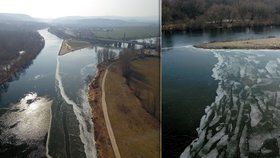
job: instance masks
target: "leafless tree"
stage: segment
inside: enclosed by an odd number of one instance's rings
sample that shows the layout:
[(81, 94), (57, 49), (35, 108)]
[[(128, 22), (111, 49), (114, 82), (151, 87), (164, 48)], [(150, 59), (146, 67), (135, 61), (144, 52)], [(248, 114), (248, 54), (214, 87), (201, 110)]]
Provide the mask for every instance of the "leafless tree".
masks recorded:
[(131, 73), (131, 66), (130, 62), (136, 54), (133, 50), (129, 49), (123, 49), (123, 51), (121, 51), (119, 56), (121, 67), (122, 73), (124, 77), (128, 78), (130, 73)]
[(97, 55), (98, 63), (105, 62), (115, 59), (117, 55), (116, 52), (115, 52), (111, 50), (108, 49), (110, 48), (103, 48), (97, 51)]

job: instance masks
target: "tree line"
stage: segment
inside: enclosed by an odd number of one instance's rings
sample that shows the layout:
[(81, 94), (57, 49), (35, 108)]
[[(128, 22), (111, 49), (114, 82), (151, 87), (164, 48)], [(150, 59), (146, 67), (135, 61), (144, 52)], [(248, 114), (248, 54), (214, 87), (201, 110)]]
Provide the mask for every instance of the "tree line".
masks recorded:
[(194, 29), (217, 28), (242, 27), (247, 26), (255, 26), (276, 25), (280, 24), (280, 0), (163, 0), (162, 5), (162, 21), (164, 26), (163, 29), (167, 29), (170, 27), (175, 27), (183, 29)]
[(6, 25), (0, 25), (1, 26), (0, 31), (0, 85), (5, 82), (9, 79), (19, 71), (23, 70), (34, 59), (44, 46), (44, 40), (42, 36), (36, 31), (31, 29), (25, 29), (16, 27), (12, 25), (11, 24), (8, 28), (4, 27)]

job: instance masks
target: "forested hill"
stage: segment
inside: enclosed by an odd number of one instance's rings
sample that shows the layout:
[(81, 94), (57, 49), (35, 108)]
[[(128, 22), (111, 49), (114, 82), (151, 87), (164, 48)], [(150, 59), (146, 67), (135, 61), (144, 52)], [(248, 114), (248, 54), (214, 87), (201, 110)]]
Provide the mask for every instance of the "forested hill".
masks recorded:
[(237, 27), (252, 26), (279, 25), (280, 23), (280, 0), (163, 0), (162, 5), (162, 15), (163, 29), (180, 29), (184, 30), (191, 29), (208, 29)]
[(12, 78), (12, 76), (16, 76), (18, 72), (19, 72), (29, 65), (32, 61), (39, 53), (44, 46), (44, 40), (42, 36), (35, 30), (42, 26), (35, 24), (34, 26), (32, 23), (28, 24), (29, 23), (15, 21), (15, 22), (4, 23), (0, 22), (0, 94), (5, 82)]

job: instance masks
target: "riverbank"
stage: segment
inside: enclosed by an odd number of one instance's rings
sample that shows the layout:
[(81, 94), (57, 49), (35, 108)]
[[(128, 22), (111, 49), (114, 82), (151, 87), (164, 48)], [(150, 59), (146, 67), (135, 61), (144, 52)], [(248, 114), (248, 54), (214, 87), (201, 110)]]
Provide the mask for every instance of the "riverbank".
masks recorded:
[(76, 40), (74, 39), (66, 39), (68, 40), (64, 40), (61, 46), (59, 53), (59, 55), (64, 55), (73, 51), (89, 47), (92, 45), (89, 42)]
[[(147, 87), (146, 83), (139, 80), (134, 76), (134, 80), (130, 82), (132, 87), (128, 85), (127, 79), (123, 77), (121, 65), (119, 59), (108, 67), (109, 63), (105, 63), (98, 65), (98, 72), (92, 82), (90, 83), (88, 96), (91, 107), (92, 106), (93, 120), (95, 127), (95, 138), (98, 156), (100, 158), (114, 157), (114, 154), (104, 117), (104, 112), (102, 109), (102, 103), (101, 99), (102, 93), (102, 82), (106, 68), (107, 70), (106, 81), (104, 85), (106, 98), (107, 111), (117, 146), (122, 157), (134, 157), (135, 155), (139, 155), (143, 157), (159, 157), (160, 152), (159, 131), (159, 104), (157, 108), (151, 102), (156, 103), (160, 103), (156, 101), (156, 96), (152, 95), (153, 91), (149, 92), (149, 96), (137, 96), (137, 92), (134, 90), (138, 90), (138, 95), (151, 90), (155, 90), (156, 88)], [(139, 69), (139, 65), (145, 64), (152, 65), (160, 60), (148, 57), (150, 58), (148, 59), (135, 60), (131, 61), (134, 70), (139, 70), (136, 72), (142, 72), (148, 69)], [(157, 84), (152, 82), (156, 80), (148, 78), (149, 83), (150, 83), (154, 86)], [(143, 77), (141, 73), (140, 75), (144, 80), (146, 74), (153, 76), (149, 70)], [(140, 101), (141, 97), (143, 97), (144, 101)], [(150, 99), (148, 103), (147, 97)]]
[(97, 152), (98, 158), (107, 158), (114, 157), (114, 154), (110, 139), (107, 130), (103, 113), (102, 108), (102, 102), (101, 98), (102, 94), (101, 88), (102, 84), (102, 80), (106, 69), (109, 64), (110, 63), (102, 63), (104, 64), (99, 64), (97, 67), (97, 71), (96, 75), (89, 85), (88, 98), (90, 106), (91, 104), (92, 112), (92, 120), (94, 123), (94, 130), (96, 145)]
[(278, 23), (274, 23), (270, 21), (252, 21), (248, 20), (244, 22), (240, 21), (230, 22), (214, 23), (208, 22), (195, 21), (191, 21), (185, 22), (187, 21), (181, 21), (166, 23), (162, 25), (162, 31), (166, 32), (171, 31), (190, 31), (188, 32), (197, 31), (206, 31), (213, 30), (211, 31), (222, 30), (240, 29), (245, 28), (256, 28), (274, 26), (279, 26), (279, 24)]
[(4, 30), (0, 30), (0, 34), (2, 34), (1, 38), (0, 39), (0, 86), (9, 81), (14, 76), (16, 77), (21, 72), (31, 64), (33, 59), (37, 58), (36, 57), (41, 51), (44, 47), (45, 43), (44, 38), (36, 31), (25, 30), (21, 30), (17, 31), (17, 30), (8, 31)]
[(275, 37), (271, 38), (256, 39), (242, 40), (230, 41), (212, 42), (195, 45), (193, 46), (197, 48), (210, 49), (280, 49), (280, 38), (274, 38)]
[(131, 73), (129, 77), (127, 78), (128, 84), (131, 89), (141, 102), (141, 103), (145, 110), (157, 119), (160, 120), (160, 87), (160, 58), (157, 56), (147, 56), (142, 58), (138, 58), (135, 60), (131, 61)]
[(106, 97), (106, 102), (108, 106), (108, 113), (115, 137), (120, 153), (122, 157), (134, 157), (136, 154), (140, 157), (159, 157), (160, 150), (159, 137), (159, 121), (149, 113), (145, 110), (144, 106), (127, 84), (126, 79), (122, 74), (122, 67), (120, 62), (115, 62), (108, 70), (105, 87)]

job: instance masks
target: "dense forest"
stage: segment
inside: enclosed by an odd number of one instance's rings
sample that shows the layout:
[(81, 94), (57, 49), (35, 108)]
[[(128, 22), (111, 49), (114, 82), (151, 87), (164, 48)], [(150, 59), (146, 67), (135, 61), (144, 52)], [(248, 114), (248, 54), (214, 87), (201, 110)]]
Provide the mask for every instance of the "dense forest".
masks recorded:
[(12, 76), (17, 74), (21, 70), (28, 66), (30, 62), (34, 59), (44, 46), (44, 40), (42, 36), (37, 32), (35, 28), (31, 27), (30, 26), (26, 28), (22, 25), (15, 25), (15, 23), (10, 24), (4, 23), (0, 23), (0, 79), (0, 85), (10, 79)]
[(183, 30), (194, 29), (212, 29), (223, 28), (242, 27), (255, 26), (280, 25), (280, 0), (163, 0), (162, 5), (162, 16), (163, 30), (170, 30), (174, 29)]

